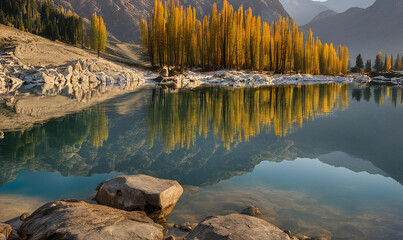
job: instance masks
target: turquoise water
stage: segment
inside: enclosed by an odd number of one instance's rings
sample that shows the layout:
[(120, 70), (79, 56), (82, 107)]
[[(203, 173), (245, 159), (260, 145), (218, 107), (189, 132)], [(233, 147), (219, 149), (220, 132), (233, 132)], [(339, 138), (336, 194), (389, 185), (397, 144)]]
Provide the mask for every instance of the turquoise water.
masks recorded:
[(122, 174), (147, 174), (162, 178), (176, 179), (184, 186), (185, 192), (167, 221), (176, 222), (197, 222), (210, 215), (237, 212), (251, 204), (260, 207), (263, 218), (293, 232), (336, 239), (403, 239), (403, 151), (402, 146), (403, 126), (403, 89), (396, 87), (365, 86), (328, 84), (324, 85), (273, 87), (254, 89), (205, 88), (166, 94), (155, 89), (145, 89), (119, 97), (76, 114), (44, 123), (26, 131), (6, 132), (0, 143), (0, 222), (16, 216), (24, 212), (33, 210), (45, 202), (69, 198), (75, 198), (91, 201), (96, 186), (103, 180)]

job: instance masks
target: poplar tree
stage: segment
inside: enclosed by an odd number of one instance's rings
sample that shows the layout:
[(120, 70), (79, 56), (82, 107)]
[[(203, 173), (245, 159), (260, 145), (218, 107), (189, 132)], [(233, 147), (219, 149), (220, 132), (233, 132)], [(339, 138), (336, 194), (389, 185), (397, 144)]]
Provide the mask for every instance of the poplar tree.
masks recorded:
[(201, 67), (205, 69), (230, 68), (264, 70), (280, 73), (289, 73), (293, 72), (315, 74), (329, 74), (334, 75), (347, 73), (349, 59), (347, 47), (338, 45), (337, 52), (332, 43), (323, 45), (318, 37), (314, 38), (311, 30), (305, 43), (303, 34), (293, 20), (281, 17), (274, 23), (263, 22), (259, 16), (254, 16), (251, 9), (244, 10), (242, 5), (236, 10), (225, 0), (221, 11), (216, 10), (218, 6), (214, 3), (210, 17), (203, 16), (196, 20), (196, 12), (194, 8), (181, 6), (177, 0), (164, 1), (155, 0), (152, 13), (147, 19), (140, 19), (140, 28), (141, 38), (145, 51), (149, 54), (152, 65), (166, 66), (166, 65), (184, 68), (189, 67)]
[(102, 17), (100, 15), (99, 20), (99, 28), (98, 45), (99, 43), (98, 52), (98, 57), (100, 53), (101, 52), (106, 52), (107, 37), (107, 33), (105, 25)]
[(96, 50), (98, 49), (99, 43), (98, 44), (99, 38), (99, 19), (96, 13), (93, 13), (91, 20), (90, 31), (90, 35), (91, 49)]
[(388, 59), (386, 63), (385, 72), (389, 72), (391, 70), (392, 66), (392, 56), (389, 58)]
[(93, 13), (91, 20), (90, 29), (90, 34), (91, 48), (96, 51), (97, 51), (99, 57), (101, 52), (105, 52), (106, 51), (107, 37), (107, 33), (105, 25), (102, 17), (100, 16), (98, 17), (96, 13)]

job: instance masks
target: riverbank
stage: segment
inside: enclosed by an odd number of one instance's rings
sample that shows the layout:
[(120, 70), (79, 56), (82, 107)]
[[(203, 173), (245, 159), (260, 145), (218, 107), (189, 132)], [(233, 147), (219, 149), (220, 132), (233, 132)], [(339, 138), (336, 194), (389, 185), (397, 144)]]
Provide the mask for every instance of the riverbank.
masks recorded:
[(79, 111), (122, 94), (134, 91), (144, 87), (160, 87), (167, 91), (175, 91), (179, 89), (192, 89), (205, 86), (228, 87), (257, 87), (281, 85), (297, 85), (314, 84), (364, 82), (369, 80), (364, 76), (335, 76), (289, 75), (271, 75), (267, 73), (240, 71), (220, 71), (205, 73), (188, 71), (184, 73), (171, 75), (167, 69), (163, 69), (160, 74), (147, 71), (140, 70), (116, 64), (107, 60), (90, 58), (73, 60), (61, 65), (38, 66), (25, 64), (15, 55), (13, 51), (3, 53), (0, 57), (0, 130), (7, 131), (26, 129), (37, 123)]
[(178, 89), (191, 89), (204, 86), (235, 87), (256, 87), (278, 85), (290, 85), (336, 83), (345, 83), (357, 81), (364, 82), (369, 80), (362, 76), (335, 76), (289, 75), (273, 75), (263, 72), (241, 71), (219, 71), (206, 73), (194, 71), (189, 71), (177, 74), (165, 69), (160, 73), (136, 69), (120, 64), (130, 58), (137, 64), (144, 62), (138, 55), (139, 49), (120, 44), (112, 44), (113, 55), (104, 54), (104, 58), (99, 59), (94, 53), (89, 50), (50, 40), (12, 28), (0, 24), (0, 131), (9, 131), (29, 128), (34, 124), (79, 111), (92, 105), (138, 89), (144, 87), (160, 87), (167, 91), (174, 91)]

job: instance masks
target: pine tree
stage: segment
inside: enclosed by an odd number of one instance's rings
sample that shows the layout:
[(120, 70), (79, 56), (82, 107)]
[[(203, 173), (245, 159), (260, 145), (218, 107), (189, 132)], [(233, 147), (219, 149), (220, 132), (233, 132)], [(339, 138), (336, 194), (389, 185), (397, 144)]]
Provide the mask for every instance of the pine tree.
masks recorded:
[(355, 68), (357, 68), (359, 72), (360, 74), (363, 68), (364, 68), (364, 64), (361, 54), (359, 54), (356, 59), (356, 63)]
[(379, 52), (376, 57), (375, 63), (374, 67), (375, 71), (380, 72), (382, 72), (384, 68), (382, 60), (382, 52)]
[(372, 65), (371, 60), (367, 60), (365, 66), (365, 72), (367, 72), (368, 73), (372, 71)]
[(394, 69), (398, 71), (402, 71), (403, 69), (402, 59), (400, 53), (398, 53)]

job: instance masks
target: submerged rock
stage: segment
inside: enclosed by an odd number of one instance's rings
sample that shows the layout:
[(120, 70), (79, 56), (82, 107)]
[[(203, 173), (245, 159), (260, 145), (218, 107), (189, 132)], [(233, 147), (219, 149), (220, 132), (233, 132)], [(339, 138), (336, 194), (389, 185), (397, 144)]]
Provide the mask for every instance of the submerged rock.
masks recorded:
[(95, 240), (100, 239), (104, 240), (115, 239), (151, 239), (160, 240), (163, 236), (163, 227), (155, 223), (143, 212), (135, 211), (129, 212), (100, 205), (90, 204), (80, 201), (71, 201), (59, 201), (46, 204), (34, 212), (21, 226), (18, 232), (22, 239), (37, 240), (42, 239)]
[(217, 216), (209, 217), (204, 220), (188, 235), (186, 239), (191, 240), (201, 240), (220, 239), (224, 240), (227, 239), (241, 239), (264, 240), (270, 239), (271, 240), (290, 240), (289, 236), (280, 229), (273, 225), (261, 219), (243, 214), (231, 214), (224, 216)]
[(240, 213), (243, 214), (251, 216), (257, 216), (261, 214), (260, 209), (258, 207), (254, 206), (250, 206), (246, 208)]
[(97, 189), (97, 193), (94, 199), (97, 203), (128, 211), (139, 210), (145, 211), (149, 217), (156, 221), (166, 218), (170, 214), (183, 192), (183, 189), (177, 181), (160, 179), (144, 175), (135, 175), (131, 176), (121, 176), (105, 181), (98, 185)]

